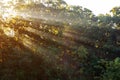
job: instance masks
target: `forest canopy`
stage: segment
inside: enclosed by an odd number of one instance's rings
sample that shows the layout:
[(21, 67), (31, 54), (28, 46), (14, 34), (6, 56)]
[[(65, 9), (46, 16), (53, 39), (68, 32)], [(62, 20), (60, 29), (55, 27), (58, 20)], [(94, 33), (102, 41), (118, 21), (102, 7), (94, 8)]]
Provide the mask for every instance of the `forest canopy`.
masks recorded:
[(105, 14), (101, 14), (97, 16), (91, 10), (81, 6), (76, 6), (67, 4), (64, 0), (4, 0), (0, 2), (0, 58), (0, 80), (119, 80), (120, 78), (120, 39), (120, 6), (114, 7), (110, 10), (110, 13)]

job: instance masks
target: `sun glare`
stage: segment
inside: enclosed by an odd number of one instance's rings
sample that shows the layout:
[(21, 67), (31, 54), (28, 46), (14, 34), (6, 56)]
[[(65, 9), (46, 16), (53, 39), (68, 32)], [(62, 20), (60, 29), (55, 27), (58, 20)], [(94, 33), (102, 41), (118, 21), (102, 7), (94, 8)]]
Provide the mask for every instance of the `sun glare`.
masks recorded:
[(2, 18), (5, 20), (11, 20), (12, 18), (17, 16), (17, 13), (11, 8), (7, 9), (2, 15)]
[(13, 1), (11, 0), (3, 0), (4, 3), (8, 3), (9, 1)]
[(4, 5), (2, 15), (3, 20), (7, 21), (12, 20), (10, 19), (17, 16), (17, 14), (14, 9), (14, 5), (13, 7), (12, 3), (9, 2), (13, 0), (4, 0), (2, 1), (3, 3), (3, 7)]
[(6, 36), (7, 35), (9, 37), (14, 37), (15, 35), (14, 29), (10, 28), (5, 28), (3, 29)]

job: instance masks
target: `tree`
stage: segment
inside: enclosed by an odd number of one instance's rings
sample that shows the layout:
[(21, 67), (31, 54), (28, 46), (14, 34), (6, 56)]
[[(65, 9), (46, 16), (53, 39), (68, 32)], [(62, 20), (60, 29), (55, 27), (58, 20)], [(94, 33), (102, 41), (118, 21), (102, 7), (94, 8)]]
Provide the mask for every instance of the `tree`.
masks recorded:
[(115, 7), (111, 10), (109, 11), (112, 12), (113, 15), (116, 16), (120, 16), (120, 7)]
[(55, 1), (51, 0), (48, 0), (44, 3), (46, 3), (48, 7), (52, 7), (56, 9), (59, 8), (61, 8), (66, 7), (67, 3), (65, 1), (61, 0), (53, 0)]
[(115, 7), (109, 12), (112, 12), (113, 16), (112, 18), (113, 22), (114, 23), (118, 26), (116, 27), (120, 27), (120, 7)]

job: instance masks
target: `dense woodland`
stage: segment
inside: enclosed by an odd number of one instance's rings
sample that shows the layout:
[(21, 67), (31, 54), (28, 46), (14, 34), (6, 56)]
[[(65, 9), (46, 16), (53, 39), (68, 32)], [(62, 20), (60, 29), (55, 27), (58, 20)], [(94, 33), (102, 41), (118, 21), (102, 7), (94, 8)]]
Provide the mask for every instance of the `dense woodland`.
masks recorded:
[[(0, 1), (1, 8), (0, 17), (0, 80), (120, 80), (120, 23), (120, 7), (118, 6), (111, 9), (111, 14), (101, 14), (97, 16), (93, 14), (91, 10), (84, 8), (81, 6), (76, 6), (68, 5), (65, 1), (61, 0), (36, 0), (38, 2), (34, 2), (35, 0), (18, 0), (18, 2), (14, 3), (11, 1), (8, 2), (9, 5), (5, 5)], [(12, 13), (9, 13), (12, 5)], [(9, 17), (4, 16), (7, 14)]]

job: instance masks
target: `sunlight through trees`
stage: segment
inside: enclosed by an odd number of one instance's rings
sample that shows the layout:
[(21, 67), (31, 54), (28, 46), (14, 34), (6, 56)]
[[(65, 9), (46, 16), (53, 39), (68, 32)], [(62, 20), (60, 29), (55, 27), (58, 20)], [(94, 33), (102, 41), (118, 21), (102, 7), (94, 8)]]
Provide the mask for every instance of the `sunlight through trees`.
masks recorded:
[(119, 7), (114, 7), (116, 8), (111, 9), (113, 16), (109, 14), (103, 15), (103, 14), (96, 16), (92, 13), (92, 11), (88, 9), (81, 6), (77, 6), (69, 5), (63, 0), (3, 0), (2, 2), (1, 0), (0, 21), (0, 76), (0, 80), (105, 80), (109, 79), (114, 80), (119, 80), (119, 71), (120, 65), (119, 67), (120, 62), (119, 58), (120, 54), (120, 28), (119, 19), (120, 15), (119, 11)]

